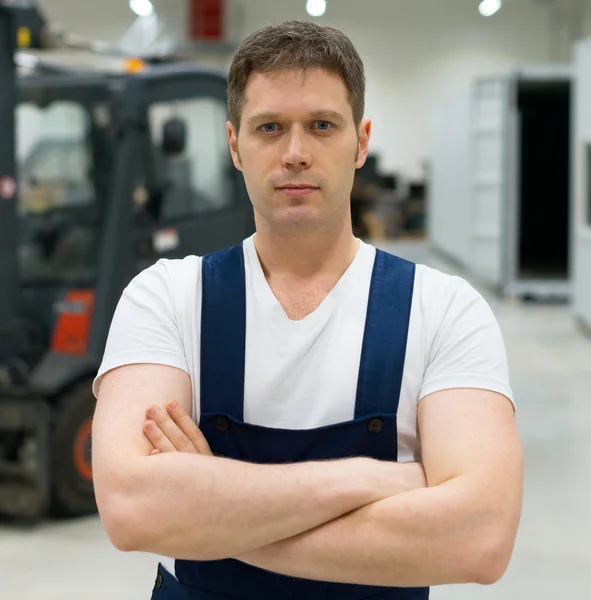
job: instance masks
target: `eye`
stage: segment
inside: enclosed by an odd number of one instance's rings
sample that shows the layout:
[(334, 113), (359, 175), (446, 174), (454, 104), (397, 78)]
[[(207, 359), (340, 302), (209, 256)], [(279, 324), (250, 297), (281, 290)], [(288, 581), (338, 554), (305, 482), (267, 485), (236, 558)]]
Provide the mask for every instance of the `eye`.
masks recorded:
[(273, 133), (277, 131), (278, 124), (274, 123), (267, 123), (258, 128), (263, 132), (266, 133)]
[(333, 126), (333, 124), (327, 121), (318, 121), (314, 124), (316, 125), (318, 130), (321, 131), (329, 131)]

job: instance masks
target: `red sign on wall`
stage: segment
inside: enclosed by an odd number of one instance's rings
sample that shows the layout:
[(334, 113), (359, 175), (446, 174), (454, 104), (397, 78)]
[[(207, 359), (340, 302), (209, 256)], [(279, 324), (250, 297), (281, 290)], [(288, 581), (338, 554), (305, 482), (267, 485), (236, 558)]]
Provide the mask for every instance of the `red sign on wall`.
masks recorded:
[(189, 0), (190, 10), (190, 36), (194, 41), (201, 42), (222, 41), (224, 36), (223, 26), (224, 20), (224, 0)]

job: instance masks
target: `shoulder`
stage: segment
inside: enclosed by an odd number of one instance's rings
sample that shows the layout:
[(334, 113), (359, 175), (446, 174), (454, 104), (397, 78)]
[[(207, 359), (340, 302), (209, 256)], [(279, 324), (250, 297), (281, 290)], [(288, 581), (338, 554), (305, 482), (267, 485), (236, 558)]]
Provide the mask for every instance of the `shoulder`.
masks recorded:
[(433, 319), (440, 320), (450, 313), (460, 313), (472, 306), (477, 305), (484, 309), (490, 310), (488, 304), (482, 295), (464, 278), (454, 275), (450, 275), (438, 270), (419, 263), (416, 267), (415, 286), (415, 302), (422, 311), (432, 315)]
[(422, 265), (417, 271), (417, 287), (414, 306), (416, 323), (420, 325), (426, 367), (421, 388), (420, 399), (437, 391), (462, 388), (483, 389), (497, 392), (513, 400), (505, 345), (501, 329), (493, 311), (483, 296), (467, 281), (461, 277), (448, 275)]
[(181, 259), (161, 259), (143, 270), (132, 279), (124, 291), (125, 295), (135, 294), (160, 295), (166, 295), (173, 297), (180, 295), (185, 289), (193, 288), (200, 281), (202, 257), (191, 255)]
[(422, 332), (422, 338), (428, 349), (428, 355), (432, 358), (440, 351), (450, 347), (462, 348), (462, 352), (478, 348), (485, 350), (489, 344), (500, 350), (502, 349), (502, 333), (496, 317), (490, 305), (480, 292), (462, 277), (447, 274), (419, 264), (417, 268), (411, 319), (418, 331)]
[[(389, 252), (381, 251), (381, 254), (389, 259), (389, 264), (398, 271), (407, 273), (413, 270), (414, 274), (412, 301), (412, 309), (411, 320), (415, 322), (419, 319), (423, 326), (427, 324), (437, 327), (449, 313), (460, 313), (468, 307), (475, 304), (486, 310), (489, 309), (487, 302), (479, 292), (465, 279), (456, 275), (451, 275), (439, 270), (420, 263), (414, 263)], [(372, 266), (375, 254), (370, 255), (370, 250), (377, 251), (373, 246), (366, 245), (366, 255), (368, 263), (371, 257)]]
[(423, 264), (416, 264), (416, 274), (417, 282), (427, 291), (433, 291), (435, 290), (449, 294), (465, 293), (471, 290), (475, 291), (473, 287), (463, 278), (455, 275), (451, 275), (436, 269), (427, 266)]
[(198, 276), (201, 270), (202, 257), (193, 255), (189, 255), (182, 259), (161, 259), (143, 271), (140, 275), (147, 274), (168, 279), (174, 283), (178, 283), (189, 278), (194, 278)]

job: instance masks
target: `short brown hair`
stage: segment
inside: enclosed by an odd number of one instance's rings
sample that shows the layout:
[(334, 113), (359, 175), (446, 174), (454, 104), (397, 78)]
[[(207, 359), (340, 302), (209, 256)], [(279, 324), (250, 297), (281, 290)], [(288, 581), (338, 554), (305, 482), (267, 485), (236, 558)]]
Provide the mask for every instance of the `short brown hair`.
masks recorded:
[(252, 34), (243, 41), (234, 57), (230, 68), (228, 88), (228, 106), (230, 120), (236, 128), (240, 129), (241, 115), (245, 99), (245, 91), (250, 76), (253, 72), (268, 73), (283, 69), (300, 69), (304, 71), (312, 67), (321, 67), (332, 73), (341, 77), (347, 89), (355, 123), (358, 128), (363, 118), (365, 109), (365, 75), (363, 63), (351, 40), (343, 33), (337, 29), (323, 26), (307, 21), (291, 21), (278, 25), (265, 27)]

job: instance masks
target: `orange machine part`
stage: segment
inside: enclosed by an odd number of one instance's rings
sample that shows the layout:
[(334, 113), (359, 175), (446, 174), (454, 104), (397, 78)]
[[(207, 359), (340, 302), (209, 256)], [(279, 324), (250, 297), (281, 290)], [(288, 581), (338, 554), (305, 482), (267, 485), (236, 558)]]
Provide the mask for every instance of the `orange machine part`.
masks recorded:
[(84, 355), (87, 351), (94, 301), (94, 292), (90, 290), (73, 290), (68, 293), (59, 309), (51, 346), (53, 351), (69, 354)]

